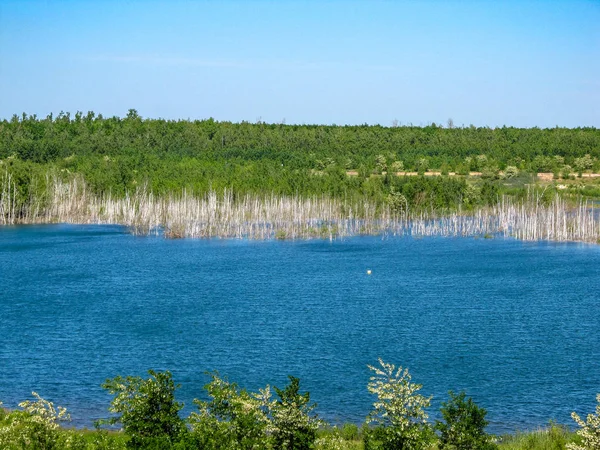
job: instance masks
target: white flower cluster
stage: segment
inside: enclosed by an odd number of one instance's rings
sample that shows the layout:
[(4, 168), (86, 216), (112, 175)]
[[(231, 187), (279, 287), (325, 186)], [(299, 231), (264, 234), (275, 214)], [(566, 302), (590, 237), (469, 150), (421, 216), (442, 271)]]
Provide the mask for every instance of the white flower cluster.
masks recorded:
[(580, 416), (574, 412), (570, 415), (581, 428), (576, 432), (582, 439), (582, 445), (570, 443), (566, 446), (568, 450), (600, 450), (600, 394), (597, 394), (596, 398), (598, 403), (595, 414), (588, 414), (586, 422), (583, 421)]
[(70, 416), (67, 412), (66, 408), (58, 406), (58, 412), (54, 406), (53, 402), (48, 401), (39, 396), (36, 392), (32, 392), (32, 395), (37, 399), (34, 401), (24, 401), (18, 404), (23, 410), (31, 415), (32, 421), (39, 423), (53, 430), (59, 428), (59, 422), (70, 421)]
[(5, 415), (0, 414), (0, 448), (52, 448), (52, 444), (58, 440), (58, 434), (59, 422), (71, 420), (65, 408), (60, 407), (55, 408), (53, 403), (42, 398), (34, 391), (33, 394), (35, 401), (25, 401), (20, 403), (19, 406), (22, 410), (13, 411)]
[(341, 436), (337, 436), (331, 435), (332, 436), (327, 436), (320, 438), (315, 441), (315, 450), (345, 450), (348, 448), (347, 443)]
[(395, 365), (384, 362), (379, 358), (380, 367), (367, 366), (376, 374), (370, 377), (368, 388), (370, 393), (377, 395), (378, 400), (373, 403), (374, 409), (368, 416), (368, 422), (386, 426), (398, 427), (403, 430), (410, 428), (414, 424), (426, 423), (428, 416), (424, 409), (430, 406), (431, 397), (427, 398), (417, 393), (423, 386), (411, 382), (411, 377), (407, 369), (400, 367), (396, 370)]
[(396, 369), (395, 365), (387, 363), (379, 358), (379, 367), (368, 366), (374, 373), (368, 384), (369, 392), (376, 395), (377, 399), (373, 404), (373, 409), (367, 417), (367, 423), (376, 423), (381, 433), (379, 437), (385, 442), (384, 448), (422, 449), (431, 437), (430, 427), (427, 421), (428, 416), (425, 410), (430, 404), (432, 397), (425, 397), (418, 392), (423, 386), (411, 382), (411, 377), (407, 369), (400, 367)]
[[(234, 446), (243, 441), (251, 448), (294, 448), (294, 443), (299, 433), (315, 434), (322, 422), (311, 413), (315, 406), (310, 404), (307, 396), (296, 392), (292, 399), (284, 398), (273, 400), (270, 386), (255, 392), (249, 392), (226, 380), (215, 373), (206, 388), (212, 401), (194, 400), (199, 412), (192, 412), (188, 420), (192, 430), (218, 442), (230, 442)], [(278, 391), (280, 396), (288, 391)]]

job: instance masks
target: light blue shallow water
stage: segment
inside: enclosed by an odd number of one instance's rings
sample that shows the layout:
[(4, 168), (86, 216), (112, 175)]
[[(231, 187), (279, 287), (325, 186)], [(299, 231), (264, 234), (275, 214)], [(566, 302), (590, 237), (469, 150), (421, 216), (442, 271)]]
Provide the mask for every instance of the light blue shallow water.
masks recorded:
[(424, 384), (423, 393), (434, 396), (433, 411), (451, 390), (464, 390), (487, 409), (494, 433), (544, 426), (551, 419), (570, 424), (570, 411), (592, 412), (600, 385), (600, 247), (574, 244), (524, 243), (510, 240), (378, 238), (357, 238), (344, 241), (264, 242), (210, 240), (167, 240), (159, 237), (135, 238), (119, 227), (54, 225), (0, 228), (0, 400), (12, 407), (35, 391), (72, 411), (75, 425), (90, 426), (97, 417), (105, 417), (110, 397), (99, 387), (103, 379), (117, 375), (144, 375), (147, 369), (170, 369), (182, 387), (178, 394), (190, 412), (193, 398), (202, 396), (207, 370), (215, 370), (253, 391), (267, 383), (284, 386), (287, 374), (297, 375), (318, 405), (319, 413), (332, 422), (363, 421), (373, 400), (365, 389), (370, 375), (366, 366), (379, 358), (409, 367), (414, 381)]

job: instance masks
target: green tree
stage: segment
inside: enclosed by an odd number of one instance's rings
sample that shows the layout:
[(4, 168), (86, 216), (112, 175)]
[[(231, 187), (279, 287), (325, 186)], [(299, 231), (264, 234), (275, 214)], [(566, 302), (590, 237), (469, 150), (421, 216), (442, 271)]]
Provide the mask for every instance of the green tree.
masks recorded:
[(388, 167), (387, 165), (387, 161), (385, 156), (381, 154), (380, 154), (376, 156), (375, 161), (375, 166), (377, 173), (381, 174), (382, 172), (386, 172)]
[(513, 178), (518, 175), (519, 171), (517, 167), (513, 166), (507, 166), (504, 171), (505, 176), (508, 180), (509, 179)]
[(245, 449), (264, 448), (266, 441), (266, 434), (269, 421), (267, 414), (270, 403), (270, 391), (269, 387), (256, 394), (250, 393), (227, 380), (222, 378), (216, 372), (211, 374), (212, 381), (205, 386), (211, 401), (193, 400), (199, 411), (191, 413), (189, 420), (192, 429), (192, 433), (201, 444), (200, 448), (215, 449)]
[(312, 412), (317, 404), (310, 404), (310, 392), (300, 393), (300, 382), (298, 378), (289, 375), (289, 384), (283, 389), (273, 387), (279, 398), (270, 405), (272, 441), (275, 449), (300, 450), (306, 450), (312, 448), (320, 422)]
[(404, 169), (404, 165), (402, 161), (395, 160), (391, 165), (391, 169), (393, 173), (402, 172)]
[(150, 379), (129, 376), (125, 378), (118, 376), (112, 379), (108, 379), (101, 385), (114, 396), (108, 411), (118, 415), (101, 422), (111, 424), (121, 423), (125, 432), (130, 438), (127, 444), (128, 448), (140, 449), (151, 446), (167, 448), (177, 441), (186, 430), (185, 424), (178, 414), (184, 405), (175, 401), (175, 391), (179, 386), (174, 383), (171, 372), (157, 372), (149, 370)]
[(591, 156), (587, 154), (582, 157), (574, 159), (574, 165), (577, 171), (580, 173), (593, 167), (593, 160)]
[(395, 190), (394, 186), (391, 186), (390, 192), (387, 197), (387, 203), (389, 204), (390, 208), (394, 213), (399, 214), (403, 213), (408, 215), (408, 202), (406, 198), (402, 193)]
[(419, 158), (417, 161), (417, 172), (422, 175), (423, 174), (428, 170), (429, 166), (429, 162), (427, 158)]
[(490, 436), (484, 431), (488, 423), (485, 419), (487, 412), (484, 408), (478, 407), (471, 398), (466, 399), (466, 394), (462, 392), (456, 395), (450, 390), (448, 401), (443, 403), (440, 410), (442, 415), (443, 421), (436, 421), (435, 429), (441, 432), (439, 446), (440, 450), (446, 449), (451, 450), (491, 450), (498, 447), (490, 441)]

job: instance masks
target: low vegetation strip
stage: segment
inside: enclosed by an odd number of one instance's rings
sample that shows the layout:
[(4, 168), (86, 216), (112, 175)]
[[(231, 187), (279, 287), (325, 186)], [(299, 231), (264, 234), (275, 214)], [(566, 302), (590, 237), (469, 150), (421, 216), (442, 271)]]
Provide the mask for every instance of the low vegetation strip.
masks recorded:
[(206, 386), (206, 400), (194, 400), (197, 410), (184, 419), (179, 414), (184, 405), (175, 400), (176, 385), (170, 372), (149, 371), (149, 378), (116, 376), (101, 385), (113, 396), (109, 409), (110, 417), (97, 422), (95, 431), (67, 429), (59, 426), (70, 420), (67, 411), (33, 393), (34, 399), (20, 403), (19, 408), (11, 411), (0, 409), (0, 449), (90, 450), (121, 449), (226, 450), (234, 449), (345, 450), (359, 449), (370, 450), (458, 450), (535, 450), (539, 449), (598, 450), (600, 446), (600, 393), (595, 414), (589, 414), (585, 421), (573, 412), (573, 417), (579, 427), (576, 434), (561, 426), (551, 425), (549, 429), (498, 437), (487, 433), (487, 411), (477, 405), (463, 392), (456, 394), (449, 392), (449, 398), (440, 408), (441, 419), (431, 423), (427, 416), (431, 398), (420, 394), (421, 385), (414, 383), (408, 370), (380, 360), (377, 365), (369, 366), (371, 376), (367, 388), (374, 397), (373, 407), (361, 429), (355, 424), (333, 427), (315, 415), (309, 392), (301, 392), (299, 379), (289, 375), (289, 384), (282, 389), (268, 386), (256, 392), (249, 392), (215, 372)]

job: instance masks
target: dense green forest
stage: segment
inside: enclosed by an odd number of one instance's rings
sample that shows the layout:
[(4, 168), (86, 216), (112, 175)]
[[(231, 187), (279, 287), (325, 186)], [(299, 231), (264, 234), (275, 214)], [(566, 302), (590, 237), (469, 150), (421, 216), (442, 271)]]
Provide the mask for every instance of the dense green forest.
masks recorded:
[[(366, 200), (376, 205), (394, 203), (400, 193), (413, 210), (443, 211), (470, 208), (496, 203), (502, 193), (521, 197), (537, 172), (554, 172), (555, 178), (576, 176), (584, 172), (600, 171), (600, 130), (593, 128), (568, 129), (444, 127), (433, 124), (424, 127), (406, 126), (385, 127), (377, 125), (348, 126), (218, 122), (212, 119), (170, 121), (159, 119), (144, 119), (132, 108), (124, 118), (114, 117), (105, 118), (92, 112), (71, 114), (67, 113), (41, 118), (25, 114), (0, 121), (0, 182), (10, 174), (16, 189), (12, 188), (12, 204), (25, 204), (34, 197), (39, 198), (47, 187), (49, 176), (64, 179), (80, 174), (94, 194), (122, 196), (143, 186), (157, 195), (186, 191), (197, 194), (228, 189), (237, 195), (246, 193), (307, 196), (324, 195), (353, 202)], [(423, 174), (429, 170), (438, 170), (442, 177), (394, 176), (390, 173), (411, 171)], [(600, 191), (597, 186), (588, 186), (579, 193), (598, 198)], [(471, 171), (481, 172), (481, 177), (443, 176), (452, 173), (465, 176)]]
[[(230, 161), (234, 163), (267, 160), (283, 164), (291, 169), (317, 168), (330, 158), (335, 165), (345, 168), (374, 167), (376, 155), (381, 154), (393, 160), (403, 160), (405, 167), (417, 169), (423, 159), (427, 159), (426, 166), (439, 167), (446, 164), (453, 168), (464, 163), (465, 158), (484, 154), (502, 168), (511, 165), (530, 171), (551, 171), (557, 163), (550, 157), (561, 156), (571, 165), (576, 158), (589, 154), (597, 159), (600, 155), (600, 130), (593, 128), (568, 129), (564, 128), (541, 129), (497, 128), (445, 128), (434, 124), (424, 127), (404, 126), (400, 127), (360, 126), (290, 125), (281, 124), (216, 122), (212, 119), (197, 121), (174, 121), (143, 119), (131, 109), (125, 118), (114, 117), (108, 118), (90, 112), (85, 115), (79, 112), (73, 117), (68, 113), (42, 119), (24, 114), (0, 123), (0, 159), (14, 154), (21, 159), (42, 163), (69, 157), (102, 156), (136, 158), (135, 163), (144, 165), (144, 158), (195, 158), (207, 161)], [(471, 170), (481, 169), (476, 157), (470, 162)]]

